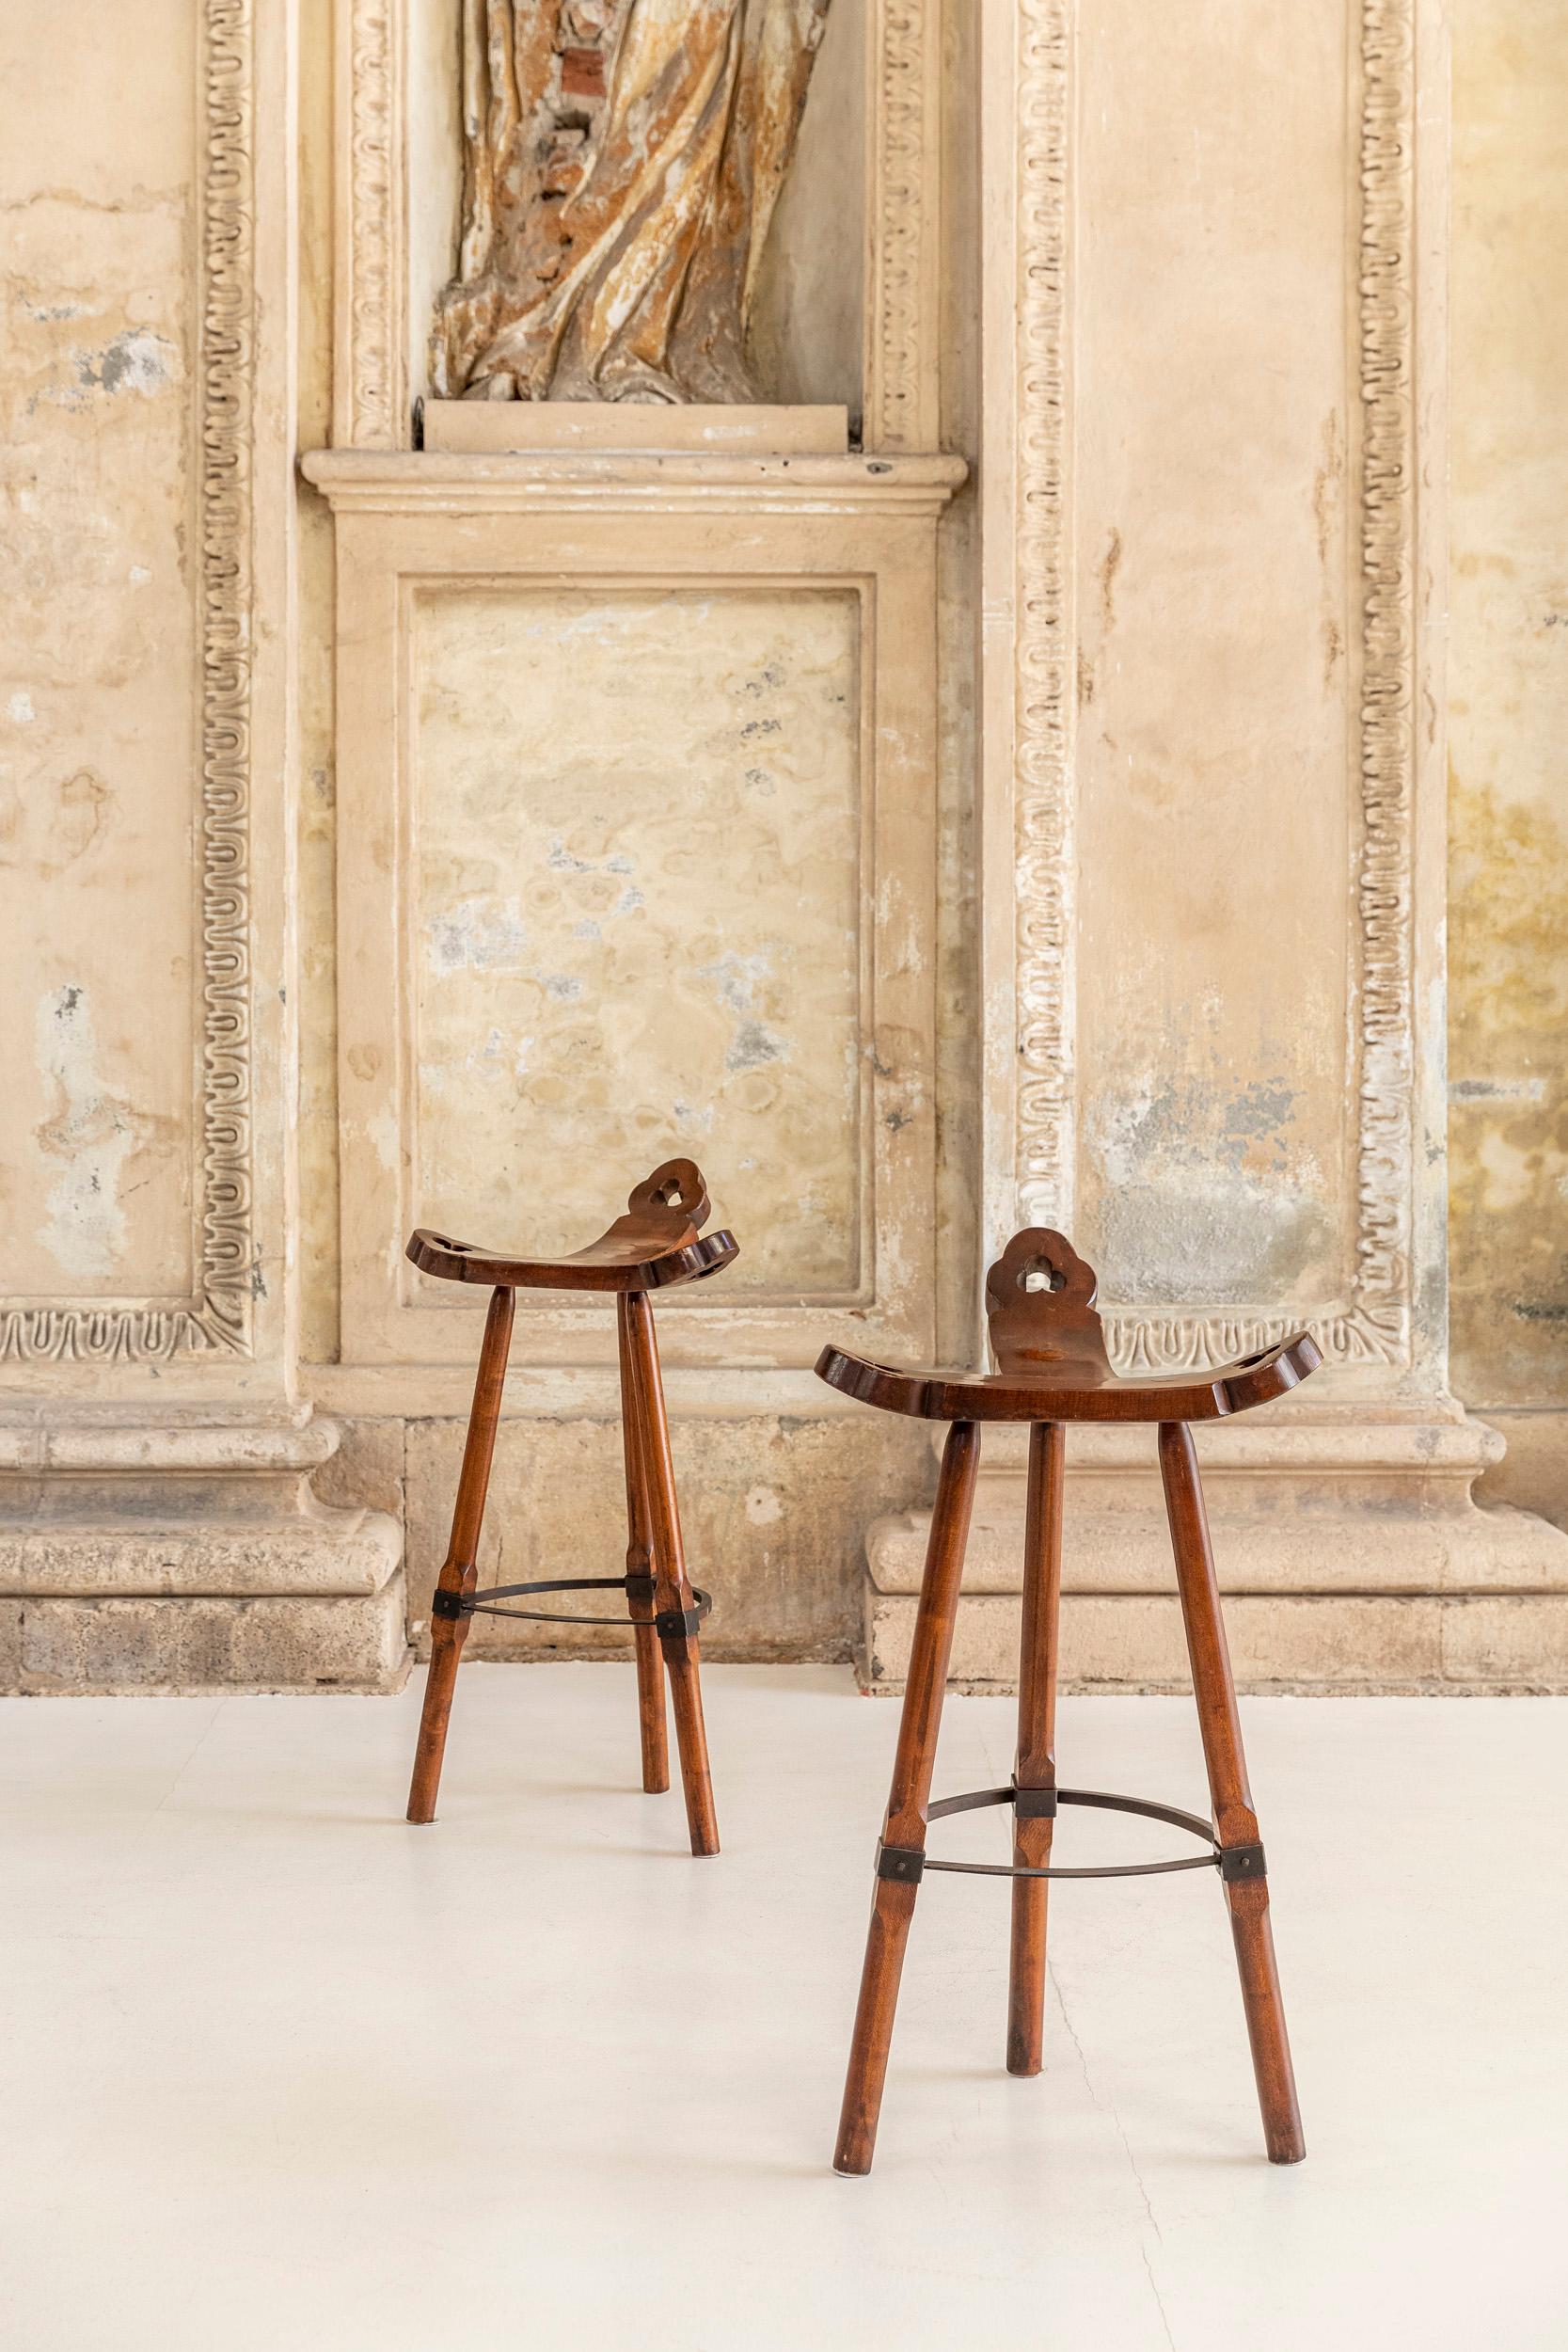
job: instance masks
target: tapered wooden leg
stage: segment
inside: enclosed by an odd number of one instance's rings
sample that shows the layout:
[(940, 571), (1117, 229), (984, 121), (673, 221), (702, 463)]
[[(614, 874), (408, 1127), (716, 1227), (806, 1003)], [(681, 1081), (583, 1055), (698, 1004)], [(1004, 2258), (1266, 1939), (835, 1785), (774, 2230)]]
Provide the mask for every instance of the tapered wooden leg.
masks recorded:
[[(1259, 1829), (1247, 1783), (1237, 1707), (1194, 1443), (1186, 1425), (1167, 1422), (1159, 1428), (1160, 1459), (1216, 1832), (1222, 1849), (1259, 1848)], [(1255, 1875), (1229, 1878), (1225, 1882), (1269, 2159), (1278, 2164), (1300, 2162), (1306, 2152), (1270, 1926), (1267, 1883), (1259, 1867)]]
[[(499, 1287), (493, 1293), (485, 1326), (447, 1556), (437, 1581), (436, 1593), (462, 1597), (472, 1591), (477, 1580), (477, 1552), (490, 1473), (513, 1324), (514, 1292)], [(470, 1624), (469, 1618), (432, 1615), (432, 1648), (407, 1811), (410, 1822), (424, 1824), (434, 1820), (449, 1719), (460, 1656)]]
[[(1019, 1790), (1055, 1789), (1055, 1766), (1053, 1751), (1065, 1466), (1065, 1426), (1038, 1422), (1031, 1429), (1015, 1781)], [(1015, 2075), (1036, 2075), (1041, 2069), (1049, 1883), (1040, 1879), (1013, 1881), (1007, 2057), (1007, 2070)], [(1015, 1809), (1014, 1862), (1034, 1868), (1049, 1867), (1054, 1822), (1051, 1816), (1030, 1816), (1022, 1804)]]
[(637, 1580), (642, 1590), (628, 1590), (628, 1607), (634, 1630), (643, 1790), (660, 1794), (669, 1788), (666, 1708), (663, 1664), (655, 1627), (648, 1504), (635, 1379), (630, 1358), (626, 1300), (624, 1295), (617, 1300), (623, 1431), (628, 1523), (627, 1575)]
[[(975, 1424), (955, 1422), (946, 1439), (907, 1677), (892, 1785), (883, 1831), (883, 1848), (924, 1849), (930, 1788), (969, 1526), (979, 1448)], [(840, 2174), (863, 2175), (871, 2168), (903, 1961), (918, 1884), (879, 1874), (887, 1863), (880, 1856), (833, 2166)]]
[[(637, 1419), (655, 1574), (655, 1605), (657, 1613), (690, 1612), (694, 1601), (685, 1565), (660, 1371), (651, 1305), (645, 1293), (626, 1294), (624, 1300), (628, 1354), (638, 1408)], [(670, 1681), (691, 1848), (696, 1855), (716, 1855), (719, 1846), (700, 1687), (698, 1638), (694, 1629), (667, 1632), (659, 1637)]]

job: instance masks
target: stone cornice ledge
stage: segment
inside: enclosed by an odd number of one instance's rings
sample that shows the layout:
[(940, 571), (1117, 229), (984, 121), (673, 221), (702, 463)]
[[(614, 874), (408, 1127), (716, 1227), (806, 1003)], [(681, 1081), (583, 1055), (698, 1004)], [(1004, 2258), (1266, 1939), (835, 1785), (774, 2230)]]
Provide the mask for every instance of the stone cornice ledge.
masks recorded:
[(967, 461), (956, 455), (736, 455), (622, 452), (516, 453), (483, 455), (370, 450), (321, 450), (302, 454), (299, 470), (340, 511), (414, 514), (550, 513), (748, 513), (759, 511), (828, 516), (937, 516), (968, 477)]

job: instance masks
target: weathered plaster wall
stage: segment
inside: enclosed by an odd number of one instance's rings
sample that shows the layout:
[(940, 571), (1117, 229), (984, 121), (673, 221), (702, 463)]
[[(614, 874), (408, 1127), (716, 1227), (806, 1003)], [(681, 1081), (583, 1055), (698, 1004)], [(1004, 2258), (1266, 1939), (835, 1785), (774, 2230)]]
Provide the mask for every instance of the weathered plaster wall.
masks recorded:
[[(302, 486), (299, 491), (300, 729), (299, 963), (300, 1348), (306, 1363), (332, 1362), (338, 1356), (338, 1174), (336, 1001), (336, 806), (333, 638), (334, 553), (330, 517), (322, 501)], [(332, 404), (334, 136), (333, 0), (300, 0), (299, 311), (299, 447), (323, 446), (329, 437)]]
[[(1079, 644), (1079, 1035), (1088, 1044), (1077, 1209), (1088, 1245), (1118, 1268), (1118, 1292), (1153, 1311), (1266, 1294), (1310, 1312), (1345, 1277), (1356, 1179), (1346, 983), (1356, 961), (1352, 895), (1356, 553), (1349, 504), (1361, 417), (1341, 308), (1354, 291), (1323, 259), (1354, 248), (1356, 179), (1339, 21), (1280, 45), (1260, 11), (1242, 77), (1223, 70), (1234, 21), (1212, 10), (1170, 38), (1157, 71), (1109, 0), (1081, 19), (1078, 268), (1092, 294), (1075, 321), (1075, 608)], [(1501, 1260), (1544, 1262), (1554, 1171), (1539, 1152), (1552, 1073), (1540, 1059), (1553, 1009), (1544, 951), (1505, 877), (1487, 906), (1488, 829), (1544, 821), (1553, 722), (1524, 673), (1560, 651), (1544, 612), (1530, 634), (1484, 590), (1476, 549), (1549, 548), (1550, 323), (1536, 296), (1554, 257), (1520, 249), (1519, 189), (1538, 185), (1552, 125), (1547, 11), (1461, 0), (1455, 23), (1453, 800), (1455, 1385), (1477, 1406), (1537, 1406), (1548, 1391), (1562, 1327), (1538, 1283), (1503, 1348), (1492, 1302)], [(944, 525), (942, 985), (943, 1327), (955, 1354), (969, 1345), (977, 1152), (970, 679), (976, 634), (968, 497)], [(844, 397), (859, 272), (836, 269), (837, 310), (803, 298), (829, 215), (850, 245), (863, 27), (843, 0), (818, 64), (800, 151), (816, 165), (784, 199), (764, 331), (795, 335), (796, 394)], [(305, 1096), (304, 1321), (309, 1359), (337, 1356), (329, 686), (319, 660), (320, 695), (308, 701)], [(973, 284), (978, 40), (971, 12), (946, 10), (942, 418), (949, 446), (979, 445)], [(785, 1449), (778, 1492), (786, 1524), (812, 1532), (790, 1566), (818, 1645), (846, 1595), (863, 1516), (826, 1470), (845, 1435), (816, 1424)], [(522, 1418), (503, 1444), (500, 1491), (533, 1546), (570, 1543), (587, 1490), (564, 1465), (610, 1440), (606, 1424)], [(769, 1531), (697, 1495), (688, 1502), (695, 1558), (730, 1562), (729, 1631), (766, 1645), (789, 1615)], [(351, 1446), (395, 1426), (410, 1470), (412, 1575), (422, 1590), (441, 1548), (439, 1475), (457, 1440), (449, 1390), (431, 1382), (429, 1418), (356, 1422)], [(308, 73), (304, 205), (312, 303), (322, 284), (325, 103)], [(1510, 1464), (1488, 1486), (1537, 1501), (1540, 1415), (1509, 1414)], [(325, 521), (309, 497), (304, 594), (327, 644)], [(1179, 871), (1180, 907), (1144, 929), (1126, 918), (1139, 894), (1163, 910)], [(305, 0), (304, 44), (325, 41), (326, 0)], [(913, 1503), (930, 1479), (925, 1456), (900, 1464)], [(1487, 768), (1492, 803), (1466, 803), (1467, 769)], [(328, 396), (307, 333), (307, 379)], [(1497, 1021), (1509, 991), (1524, 1018)]]
[(541, 1252), (573, 1249), (606, 1215), (605, 1171), (657, 1164), (676, 1140), (708, 1160), (715, 1216), (747, 1236), (729, 1293), (853, 1292), (860, 1275), (860, 599), (843, 591), (470, 589), (420, 596), (410, 627), (418, 874), (413, 926), (419, 1146), (414, 1214), (476, 1238), (527, 1229)]
[(1334, 8), (1280, 13), (1272, 2), (1150, 12), (1135, 0), (1099, 0), (1084, 11), (1080, 40), (1075, 423), (1079, 1046), (1085, 1107), (1078, 1160), (1078, 1242), (1124, 1301), (1143, 1307), (1213, 1308), (1261, 1298), (1307, 1317), (1345, 1294), (1355, 1261), (1354, 1077), (1350, 994), (1361, 945), (1347, 879), (1355, 850), (1346, 485), (1352, 395), (1346, 342), (1347, 259), (1354, 246), (1343, 21)]
[[(192, 321), (185, 291), (192, 253), (194, 64), (186, 0), (158, 0), (135, 18), (117, 12), (67, 59), (24, 11), (0, 22), (8, 130), (0, 144), (1, 444), (0, 569), (7, 582), (7, 625), (0, 644), (0, 928), (11, 957), (0, 1043), (0, 1100), (5, 1105), (6, 1293), (21, 1300), (188, 1293), (192, 1285), (192, 829), (198, 639), (193, 580)], [(169, 60), (133, 115), (114, 104), (150, 43)]]
[[(1284, 34), (1255, 7), (1152, 22), (1117, 0), (1078, 11), (1073, 181), (1072, 478), (1062, 601), (1083, 653), (1078, 680), (1074, 916), (1080, 1236), (1155, 1315), (1245, 1295), (1311, 1311), (1353, 1247), (1354, 10)], [(14, 11), (0, 28), (4, 555), (13, 592), (0, 653), (0, 892), (22, 977), (0, 1040), (8, 1291), (13, 1299), (178, 1297), (191, 1291), (200, 1226), (200, 925), (192, 871), (201, 812), (200, 11), (186, 0), (108, 12), (84, 48), (70, 12)], [(459, 1118), (420, 1132), (423, 1187), (461, 1215), (553, 1239), (531, 1203), (512, 1201), (498, 1172), (556, 1133), (550, 1098), (484, 1066), (491, 987), (540, 999), (545, 1026), (508, 998), (508, 1035), (536, 1029), (572, 1079), (576, 1182), (611, 1210), (639, 1141), (615, 1111), (616, 1051), (658, 1065), (673, 1115), (689, 1047), (750, 1188), (732, 1203), (748, 1246), (735, 1284), (843, 1282), (854, 1241), (855, 1170), (846, 1142), (858, 818), (852, 738), (863, 691), (832, 591), (732, 588), (721, 619), (664, 585), (617, 591), (468, 589), (454, 638), (426, 642), (423, 927), (433, 1103), (447, 1086)], [(1483, 1491), (1554, 1512), (1568, 1525), (1568, 208), (1564, 44), (1548, 0), (1454, 0), (1449, 898), (1452, 1385), (1507, 1433), (1510, 1454)], [(266, 56), (255, 141), (263, 257), (252, 848), (259, 930), (252, 1110), (272, 1156), (255, 1270), (269, 1291), (266, 1366), (240, 1351), (217, 1368), (281, 1396), (293, 1377), (346, 1418), (343, 1452), (321, 1471), (325, 1501), (406, 1515), (416, 1622), (442, 1542), (465, 1397), (455, 1352), (444, 1367), (341, 1360), (339, 1271), (334, 596), (331, 518), (300, 488), (292, 550), (278, 523), (289, 460), (330, 438), (336, 174), (344, 164), (332, 0), (298, 0), (297, 86), (285, 69), (289, 8), (256, 0)], [(720, 1592), (713, 1645), (759, 1655), (840, 1655), (851, 1647), (866, 1521), (920, 1504), (931, 1485), (924, 1433), (719, 1399), (717, 1375), (672, 1379), (696, 1573)], [(976, 1011), (976, 939), (1014, 921), (1012, 839), (977, 886), (973, 712), (977, 656), (1011, 626), (976, 596), (976, 510), (966, 493), (942, 525), (936, 1278), (944, 1354), (972, 1346), (985, 1083), (1013, 1052), (1010, 1005)], [(884, 183), (918, 179), (916, 126), (887, 88), (867, 88), (864, 14), (837, 0), (782, 215), (766, 319), (785, 394), (848, 399), (865, 286), (864, 130), (881, 104)], [(978, 90), (990, 32), (957, 0), (944, 10), (940, 399), (908, 446), (975, 453), (997, 395), (976, 355), (976, 257), (1050, 207), (1037, 177), (1012, 212), (978, 212)], [(605, 1385), (516, 1387), (497, 1479), (496, 1558), (615, 1560), (620, 1493)], [(640, 809), (627, 744), (690, 777), (681, 814), (702, 835), (681, 878), (690, 930), (642, 925), (641, 996), (675, 970), (681, 1034), (578, 1039), (550, 978), (590, 985), (611, 861), (685, 855), (662, 814)], [(884, 432), (925, 401), (910, 352), (918, 277), (906, 246), (881, 258)], [(505, 947), (511, 898), (538, 971), (441, 963), (466, 905), (483, 900), (480, 945)], [(93, 1408), (163, 1368), (36, 1365), (17, 1370), (19, 1395), (71, 1385)], [(292, 232), (278, 164), (298, 133), (297, 377), (277, 261)], [(416, 387), (431, 236), (416, 239), (396, 334)], [(428, 83), (454, 23), (451, 0), (414, 0), (415, 81)], [(297, 1195), (277, 1173), (287, 1160), (282, 999), (298, 1016)], [(617, 644), (584, 673), (556, 659), (593, 612)], [(787, 765), (737, 761), (736, 730), (776, 721)], [(410, 153), (450, 128), (450, 96), (415, 107)], [(1026, 735), (1050, 687), (1042, 652), (1016, 714)], [(906, 73), (919, 11), (888, 12)], [(549, 662), (530, 650), (528, 616), (549, 607)], [(425, 231), (452, 207), (451, 183), (426, 187)], [(797, 1113), (752, 1095), (787, 1073)], [(255, 1575), (261, 1539), (236, 1549), (236, 1577)]]
[(1548, 0), (1454, 0), (1454, 194), (1451, 323), (1452, 524), (1450, 662), (1450, 1280), (1453, 1378), (1457, 1392), (1507, 1434), (1510, 1456), (1482, 1488), (1568, 1521), (1568, 280), (1562, 225), (1568, 216), (1568, 50), (1561, 9)]

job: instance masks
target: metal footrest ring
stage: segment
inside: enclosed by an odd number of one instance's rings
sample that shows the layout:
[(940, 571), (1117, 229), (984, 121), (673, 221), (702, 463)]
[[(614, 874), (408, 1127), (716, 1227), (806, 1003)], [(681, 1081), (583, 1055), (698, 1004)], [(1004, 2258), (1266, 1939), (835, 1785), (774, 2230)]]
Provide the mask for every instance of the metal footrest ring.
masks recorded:
[(1023, 1819), (1048, 1817), (1059, 1805), (1070, 1804), (1126, 1812), (1165, 1822), (1201, 1839), (1209, 1850), (1201, 1855), (1144, 1864), (1073, 1867), (980, 1864), (928, 1857), (922, 1848), (879, 1844), (878, 1877), (916, 1884), (927, 1870), (1007, 1878), (1087, 1880), (1161, 1874), (1202, 1868), (1218, 1868), (1224, 1881), (1264, 1878), (1266, 1870), (1262, 1846), (1256, 1843), (1224, 1848), (1218, 1842), (1210, 1822), (1194, 1814), (1151, 1801), (1096, 1791), (1057, 1788), (1053, 1791), (1023, 1789), (1009, 1786), (943, 1799), (927, 1806), (927, 1821), (987, 1806), (1020, 1804)]
[[(640, 1598), (651, 1596), (652, 1579), (639, 1575), (537, 1581), (500, 1587), (484, 1588), (467, 1596), (437, 1590), (432, 1600), (432, 1619), (458, 1620), (481, 1614), (550, 1624), (598, 1626), (621, 1630), (636, 1621), (628, 1618), (499, 1607), (496, 1602), (541, 1594), (604, 1589), (629, 1595), (637, 1586)], [(693, 1609), (685, 1613), (661, 1613), (661, 1617), (648, 1620), (663, 1634), (663, 1615), (681, 1619), (681, 1629), (691, 1633), (712, 1610), (712, 1596), (693, 1586)]]

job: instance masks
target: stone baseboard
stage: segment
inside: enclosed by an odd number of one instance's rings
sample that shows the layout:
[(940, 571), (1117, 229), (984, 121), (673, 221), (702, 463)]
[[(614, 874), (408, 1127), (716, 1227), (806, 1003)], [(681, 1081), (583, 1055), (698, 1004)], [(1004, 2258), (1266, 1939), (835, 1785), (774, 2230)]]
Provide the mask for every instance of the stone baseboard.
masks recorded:
[[(1237, 1686), (1259, 1692), (1568, 1692), (1568, 1534), (1526, 1510), (1477, 1505), (1471, 1488), (1504, 1450), (1496, 1433), (1455, 1413), (1450, 1418), (1375, 1421), (1365, 1415), (1215, 1426), (1197, 1438)], [(1071, 1432), (1066, 1518), (1061, 1675), (1065, 1688), (1156, 1692), (1190, 1687), (1151, 1433), (1105, 1428)], [(987, 1436), (950, 1671), (956, 1685), (987, 1692), (1016, 1689), (1025, 1497), (1023, 1451), (1018, 1432)], [(868, 1533), (862, 1682), (871, 1692), (903, 1687), (930, 1515), (913, 1512), (877, 1521)]]
[(404, 1636), (402, 1574), (372, 1600), (296, 1597), (0, 1601), (0, 1687), (12, 1693), (92, 1695), (332, 1691), (388, 1692), (402, 1687), (411, 1661)]
[[(1251, 1693), (1338, 1695), (1568, 1692), (1568, 1594), (1521, 1597), (1449, 1596), (1230, 1595), (1225, 1598), (1225, 1617), (1237, 1687)], [(1186, 1692), (1191, 1688), (1179, 1606), (1174, 1597), (1069, 1593), (1062, 1601), (1062, 1689), (1103, 1693)], [(1016, 1691), (1020, 1623), (1017, 1598), (976, 1594), (965, 1598), (958, 1619), (950, 1675), (954, 1688), (992, 1694)], [(916, 1612), (913, 1597), (867, 1592), (862, 1688), (872, 1693), (901, 1693)]]
[(332, 1425), (297, 1420), (264, 1425), (231, 1419), (147, 1426), (119, 1419), (49, 1429), (12, 1422), (0, 1428), (0, 1688), (16, 1694), (395, 1690), (408, 1672), (402, 1530), (385, 1512), (325, 1507), (309, 1490), (309, 1476), (338, 1444)]

